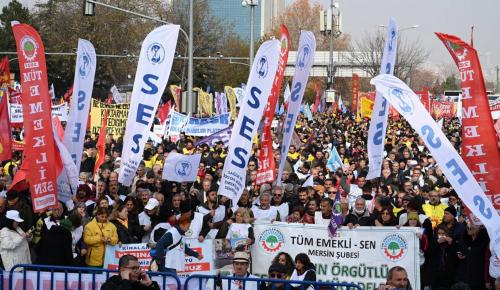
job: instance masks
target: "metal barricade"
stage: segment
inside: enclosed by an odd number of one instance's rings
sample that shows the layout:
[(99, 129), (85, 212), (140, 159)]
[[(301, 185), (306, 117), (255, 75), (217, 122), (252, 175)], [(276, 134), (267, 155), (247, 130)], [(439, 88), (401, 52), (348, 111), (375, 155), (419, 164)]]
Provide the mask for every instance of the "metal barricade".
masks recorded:
[[(21, 290), (27, 290), (27, 279), (28, 271), (34, 272), (36, 276), (33, 290), (98, 290), (101, 287), (96, 287), (97, 283), (102, 283), (119, 271), (99, 268), (51, 266), (45, 265), (20, 264), (13, 267), (9, 274), (9, 281), (8, 290), (14, 290), (13, 282), (15, 275), (22, 275), (22, 286)], [(175, 274), (171, 273), (148, 272), (151, 278), (159, 284), (161, 289), (165, 290), (169, 289), (167, 279), (175, 285), (177, 289), (181, 289), (181, 284), (179, 279)], [(50, 287), (47, 289), (41, 283), (41, 275), (50, 276)], [(70, 279), (71, 276), (72, 283), (77, 282), (77, 287), (69, 287)], [(3, 290), (3, 279), (1, 279), (0, 289)], [(89, 283), (87, 288), (81, 286), (85, 283)]]
[[(197, 282), (198, 287), (196, 290), (201, 290), (208, 288), (215, 290), (225, 279), (229, 287), (221, 289), (224, 290), (242, 290), (249, 289), (247, 290), (259, 289), (262, 283), (270, 283), (271, 290), (278, 289), (274, 285), (277, 283), (285, 284), (281, 289), (293, 289), (290, 287), (298, 287), (302, 290), (309, 290), (311, 286), (315, 289), (340, 289), (338, 288), (349, 290), (354, 289), (363, 290), (359, 285), (347, 283), (327, 282), (299, 281), (284, 280), (261, 278), (254, 278), (250, 277), (242, 278), (231, 276), (200, 275), (195, 274), (188, 277), (184, 283), (184, 290), (195, 290), (194, 288), (189, 286), (189, 282), (193, 280)], [(241, 287), (231, 287), (231, 281), (236, 281), (251, 282), (249, 283), (241, 283)], [(252, 282), (256, 283), (258, 287), (247, 287), (247, 284), (253, 283)]]

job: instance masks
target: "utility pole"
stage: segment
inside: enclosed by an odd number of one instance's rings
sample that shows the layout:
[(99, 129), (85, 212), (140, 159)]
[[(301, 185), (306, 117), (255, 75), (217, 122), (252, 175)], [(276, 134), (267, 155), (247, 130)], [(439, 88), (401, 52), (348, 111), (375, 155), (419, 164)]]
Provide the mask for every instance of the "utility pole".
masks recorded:
[(325, 35), (329, 35), (329, 64), (327, 68), (327, 99), (335, 99), (334, 82), (334, 78), (336, 70), (333, 54), (334, 48), (334, 39), (339, 37), (342, 33), (341, 20), (341, 13), (339, 9), (339, 4), (331, 0), (331, 3), (329, 9), (320, 11), (320, 31)]
[(496, 68), (496, 93), (500, 93), (500, 65), (497, 65)]

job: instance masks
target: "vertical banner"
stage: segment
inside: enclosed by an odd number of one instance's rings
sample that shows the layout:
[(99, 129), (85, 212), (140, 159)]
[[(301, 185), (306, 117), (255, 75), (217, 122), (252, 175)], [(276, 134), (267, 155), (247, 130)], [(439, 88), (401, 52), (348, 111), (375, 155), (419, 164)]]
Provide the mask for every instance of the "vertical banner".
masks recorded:
[[(81, 157), (90, 109), (90, 105), (95, 74), (96, 66), (96, 54), (93, 46), (88, 40), (78, 39), (77, 59), (73, 85), (75, 96), (72, 98), (68, 120), (62, 142), (68, 151), (75, 164), (78, 171), (80, 170)], [(69, 197), (71, 193), (76, 193), (76, 188), (70, 188), (70, 184), (65, 169), (58, 179), (58, 187), (59, 193)]]
[(283, 136), (283, 141), (281, 149), (281, 157), (277, 180), (277, 184), (281, 185), (281, 178), (285, 165), (287, 155), (294, 130), (296, 121), (298, 116), (309, 75), (313, 62), (316, 46), (316, 40), (313, 33), (309, 31), (301, 31), (299, 43), (299, 47), (293, 80), (291, 90), (291, 94), (286, 115)]
[(6, 160), (10, 160), (12, 156), (12, 142), (11, 125), (9, 117), (9, 109), (8, 105), (10, 96), (9, 97), (10, 81), (10, 70), (8, 58), (4, 57), (0, 63), (0, 161)]
[(275, 108), (277, 107), (278, 99), (287, 62), (289, 49), (289, 33), (286, 25), (281, 25), (281, 34), (280, 38), (281, 48), (278, 64), (278, 68), (275, 76), (271, 93), (264, 111), (264, 124), (261, 141), (260, 155), (259, 156), (258, 163), (259, 163), (256, 183), (259, 185), (268, 182), (272, 182), (275, 178), (275, 164), (272, 143), (271, 127), (274, 116)]
[[(385, 138), (387, 127), (388, 115), (389, 107), (386, 99), (376, 94), (368, 132), (368, 143), (367, 150), (369, 162), (369, 171), (366, 177), (367, 180), (379, 177), (380, 175), (384, 149)], [(398, 27), (394, 19), (390, 18), (387, 29), (387, 33), (382, 61), (381, 60), (380, 74), (393, 74), (396, 60), (397, 48)]]
[(145, 39), (142, 44), (134, 85), (131, 97), (130, 111), (129, 111), (122, 154), (122, 163), (120, 167), (119, 182), (126, 186), (130, 186), (139, 164), (142, 159), (142, 155), (145, 144), (149, 136), (149, 132), (162, 94), (167, 84), (173, 61), (180, 25), (163, 25), (150, 32)]
[(419, 96), (421, 102), (425, 108), (426, 108), (427, 112), (431, 113), (431, 109), (430, 98), (429, 89), (425, 87), (424, 87), (422, 91), (418, 92), (414, 92)]
[(231, 114), (231, 119), (234, 120), (235, 120), (237, 116), (236, 101), (237, 97), (235, 92), (233, 88), (230, 86), (225, 86), (224, 88), (226, 96), (229, 102), (229, 107)]
[(424, 140), (425, 144), (442, 169), (444, 174), (463, 202), (472, 212), (475, 216), (479, 218), (488, 231), (491, 243), (496, 253), (500, 253), (500, 218), (493, 205), (465, 163), (433, 119), (425, 109), (414, 92), (400, 80), (391, 75), (386, 74), (377, 76), (377, 77), (371, 80), (371, 84), (375, 85), (377, 90), (377, 94), (384, 96), (400, 113)]
[(233, 133), (229, 142), (228, 154), (224, 164), (219, 190), (219, 194), (232, 199), (233, 204), (237, 204), (245, 186), (247, 165), (249, 159), (251, 155), (253, 140), (256, 134), (268, 99), (272, 88), (278, 66), (278, 61), (280, 53), (280, 44), (278, 40), (268, 40), (261, 45), (255, 57), (255, 60), (252, 66), (245, 91), (245, 95), (240, 107), (240, 113), (233, 126)]
[(352, 77), (352, 93), (351, 106), (351, 110), (355, 116), (357, 114), (358, 104), (359, 87), (359, 83), (360, 79), (358, 74), (353, 74)]
[(170, 85), (169, 88), (172, 95), (174, 99), (175, 107), (175, 111), (179, 112), (179, 111), (181, 107), (180, 100), (181, 98), (182, 88), (176, 85)]
[[(439, 33), (435, 33), (445, 45), (456, 63), (460, 73), (462, 93), (462, 156), (464, 160), (483, 190), (493, 203), (496, 210), (500, 212), (500, 180), (498, 173), (500, 170), (500, 156), (497, 144), (497, 139), (491, 114), (480, 62), (476, 50), (468, 44), (455, 36)], [(500, 254), (500, 250), (495, 253)]]
[(29, 182), (34, 212), (41, 212), (55, 206), (57, 202), (57, 189), (56, 156), (54, 138), (52, 129), (51, 100), (49, 95), (44, 48), (41, 38), (35, 29), (28, 25), (12, 22), (12, 28), (16, 42), (21, 79), (23, 111), (24, 118), (25, 142), (24, 161), (29, 167), (27, 178)]

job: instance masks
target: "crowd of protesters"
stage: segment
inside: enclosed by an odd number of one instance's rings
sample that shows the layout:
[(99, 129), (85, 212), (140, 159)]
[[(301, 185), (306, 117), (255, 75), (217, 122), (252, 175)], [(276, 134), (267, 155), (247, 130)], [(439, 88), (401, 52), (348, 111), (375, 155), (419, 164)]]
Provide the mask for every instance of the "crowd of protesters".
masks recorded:
[[(118, 181), (123, 139), (107, 136), (105, 161), (94, 175), (97, 136), (86, 136), (80, 171), (80, 185), (72, 199), (47, 212), (35, 214), (32, 210), (28, 185), (23, 181), (7, 191), (20, 163), (20, 152), (15, 152), (13, 160), (3, 162), (0, 172), (0, 254), (4, 269), (9, 270), (16, 264), (27, 263), (103, 267), (106, 245), (159, 242), (166, 231), (176, 224), (178, 215), (191, 213), (191, 227), (183, 233), (189, 238), (206, 239), (246, 239), (247, 246), (254, 243), (253, 222), (277, 222), (327, 224), (331, 218), (333, 201), (339, 192), (346, 228), (365, 226), (419, 227), (421, 275), (422, 287), (430, 286), (434, 289), (448, 289), (458, 282), (463, 282), (472, 289), (493, 289), (496, 280), (489, 276), (489, 238), (483, 226), (472, 224), (467, 220), (462, 203), (421, 139), (403, 119), (389, 121), (381, 177), (371, 180), (366, 179), (368, 164), (366, 144), (369, 121), (355, 122), (351, 113), (315, 114), (313, 120), (308, 120), (301, 114), (294, 129), (302, 142), (301, 146), (292, 145), (287, 156), (281, 184), (272, 183), (257, 185), (257, 177), (259, 149), (256, 142), (248, 167), (246, 186), (238, 204), (232, 204), (228, 198), (217, 194), (227, 149), (222, 141), (213, 147), (204, 144), (193, 146), (198, 139), (181, 134), (174, 143), (167, 136), (161, 145), (147, 142), (141, 163), (130, 187), (123, 186)], [(179, 183), (162, 180), (162, 171), (165, 159), (171, 151), (186, 154), (203, 153), (196, 183)], [(280, 253), (274, 262), (284, 266), (275, 266), (273, 271), (288, 279), (303, 275), (306, 267), (314, 267), (307, 256), (293, 259), (286, 253)], [(461, 127), (458, 119), (445, 119), (443, 130), (458, 152), (461, 144)], [(337, 149), (344, 165), (331, 172), (326, 166), (333, 146)], [(281, 136), (277, 132), (273, 137), (274, 157), (278, 165), (281, 157)], [(303, 183), (312, 175), (314, 185), (304, 187)]]

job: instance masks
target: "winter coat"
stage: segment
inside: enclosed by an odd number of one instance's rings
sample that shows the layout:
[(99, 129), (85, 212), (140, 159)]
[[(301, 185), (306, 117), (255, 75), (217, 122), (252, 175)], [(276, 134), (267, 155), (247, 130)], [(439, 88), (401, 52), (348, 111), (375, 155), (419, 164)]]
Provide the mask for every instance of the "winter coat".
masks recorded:
[(37, 264), (49, 265), (66, 266), (72, 266), (73, 259), (72, 250), (72, 236), (70, 231), (61, 226), (53, 225), (49, 230), (45, 232), (40, 242), (39, 247), (39, 256), (37, 260)]
[(118, 241), (118, 237), (116, 227), (110, 222), (102, 223), (98, 223), (94, 217), (85, 227), (83, 236), (85, 244), (87, 244), (88, 248), (86, 259), (86, 265), (91, 266), (99, 267), (103, 265), (104, 261), (104, 257), (106, 245), (102, 240), (102, 238), (111, 238), (110, 245), (116, 245)]
[(3, 263), (4, 267), (6, 271), (10, 271), (14, 265), (19, 264), (31, 264), (31, 259), (29, 246), (28, 241), (23, 235), (24, 234), (23, 230), (19, 227), (14, 231), (5, 227), (0, 230), (0, 253)]
[(370, 214), (368, 210), (364, 210), (366, 211), (361, 215), (359, 215), (353, 211), (350, 212), (346, 217), (344, 223), (345, 226), (351, 223), (354, 225), (358, 224), (361, 226), (374, 226), (374, 220), (372, 216)]
[(128, 228), (126, 227), (121, 223), (117, 220), (113, 220), (112, 222), (115, 226), (117, 231), (118, 239), (122, 244), (124, 244), (139, 243), (140, 241), (134, 234), (132, 231), (133, 229), (129, 226), (131, 226), (129, 222), (128, 224)]

